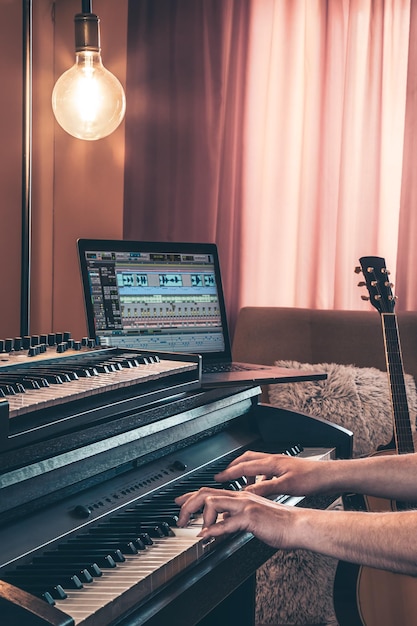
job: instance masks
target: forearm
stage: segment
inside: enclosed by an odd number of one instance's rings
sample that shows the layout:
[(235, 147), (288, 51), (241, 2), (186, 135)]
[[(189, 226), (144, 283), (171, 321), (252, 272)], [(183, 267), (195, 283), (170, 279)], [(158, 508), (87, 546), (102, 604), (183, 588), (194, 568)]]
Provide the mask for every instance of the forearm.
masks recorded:
[(391, 499), (417, 502), (417, 454), (391, 455), (379, 455), (362, 459), (315, 461), (304, 458), (289, 457), (285, 455), (260, 453), (248, 451), (231, 463), (229, 467), (214, 477), (220, 482), (226, 482), (244, 475), (250, 479), (260, 475), (267, 479), (250, 485), (248, 489), (262, 496), (283, 493), (294, 495), (311, 495), (325, 492), (330, 493), (337, 493), (349, 491)]
[(294, 520), (292, 527), (288, 529), (287, 548), (302, 548), (318, 552), (342, 560), (410, 575), (417, 576), (417, 547), (414, 539), (415, 529), (417, 525), (417, 511), (412, 511), (397, 513), (370, 513), (314, 510), (304, 509)]
[(325, 489), (344, 492), (349, 491), (391, 499), (410, 501), (417, 501), (417, 454), (408, 454), (406, 455), (379, 455), (363, 459), (341, 460), (326, 462), (326, 467), (316, 467), (319, 473), (318, 482)]

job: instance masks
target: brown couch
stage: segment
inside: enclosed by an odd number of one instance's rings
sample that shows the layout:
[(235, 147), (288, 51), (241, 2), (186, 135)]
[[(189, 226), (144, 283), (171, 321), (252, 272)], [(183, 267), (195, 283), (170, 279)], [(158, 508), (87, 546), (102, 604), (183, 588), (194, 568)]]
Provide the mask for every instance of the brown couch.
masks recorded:
[[(385, 354), (381, 320), (377, 311), (316, 310), (300, 308), (274, 307), (243, 307), (239, 313), (233, 339), (233, 356), (235, 360), (266, 364), (273, 364), (277, 359), (292, 360), (308, 363), (336, 363), (361, 367), (373, 367), (386, 371)], [(417, 383), (417, 311), (397, 313), (397, 319), (405, 373), (411, 374)], [(262, 400), (267, 401), (266, 390)]]

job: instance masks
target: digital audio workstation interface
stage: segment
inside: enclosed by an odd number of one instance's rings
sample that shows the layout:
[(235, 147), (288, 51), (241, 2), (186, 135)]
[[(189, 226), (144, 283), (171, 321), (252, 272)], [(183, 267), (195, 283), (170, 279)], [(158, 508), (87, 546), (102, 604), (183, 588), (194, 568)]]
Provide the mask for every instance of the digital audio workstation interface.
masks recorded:
[(151, 350), (161, 350), (184, 352), (216, 352), (224, 349), (224, 342), (214, 264), (211, 254), (188, 254), (141, 252), (94, 252), (86, 253), (96, 335), (100, 344), (104, 346), (123, 346)]

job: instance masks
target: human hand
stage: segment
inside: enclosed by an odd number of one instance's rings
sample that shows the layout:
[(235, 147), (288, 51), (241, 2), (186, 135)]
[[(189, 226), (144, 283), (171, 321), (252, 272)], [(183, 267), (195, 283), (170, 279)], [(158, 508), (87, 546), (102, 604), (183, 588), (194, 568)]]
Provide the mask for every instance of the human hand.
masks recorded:
[[(317, 494), (330, 487), (329, 480), (331, 473), (328, 462), (312, 460), (280, 454), (276, 454), (248, 451), (236, 459), (223, 471), (215, 475), (215, 480), (221, 483), (227, 482), (245, 476), (248, 480), (248, 485), (244, 490), (263, 496), (282, 494), (288, 494), (296, 496)], [(259, 478), (255, 482), (255, 477)]]
[(177, 525), (181, 527), (186, 526), (193, 515), (198, 511), (203, 510), (203, 527), (198, 536), (204, 538), (211, 538), (233, 533), (238, 531), (251, 532), (260, 540), (274, 547), (287, 547), (293, 524), (298, 512), (294, 507), (283, 506), (248, 491), (236, 492), (225, 490), (203, 487), (198, 491), (185, 494), (176, 498), (175, 501), (181, 508)]

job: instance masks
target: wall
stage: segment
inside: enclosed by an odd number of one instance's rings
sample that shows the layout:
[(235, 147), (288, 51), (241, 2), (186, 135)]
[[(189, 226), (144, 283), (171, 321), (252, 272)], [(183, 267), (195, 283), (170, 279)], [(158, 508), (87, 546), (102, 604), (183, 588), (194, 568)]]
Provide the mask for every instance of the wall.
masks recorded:
[[(50, 104), (51, 93), (55, 80), (74, 63), (74, 15), (81, 10), (81, 2), (73, 0), (33, 0), (33, 159), (30, 332), (38, 333), (69, 329), (77, 339), (86, 333), (76, 248), (77, 237), (117, 238), (122, 236), (123, 210), (124, 144), (124, 122), (110, 137), (94, 142), (84, 142), (67, 135), (55, 121)], [(20, 2), (0, 0), (0, 37), (1, 41), (0, 72), (7, 82), (7, 99), (1, 101), (0, 193), (3, 228), (0, 233), (0, 262), (3, 269), (4, 298), (0, 313), (0, 337), (19, 335), (20, 328), (20, 232), (22, 147), (21, 142), (21, 15)], [(127, 0), (94, 0), (93, 10), (101, 18), (101, 36), (103, 63), (125, 86), (127, 23)]]

